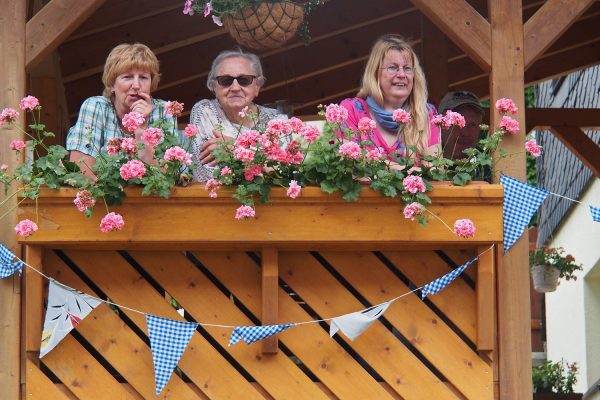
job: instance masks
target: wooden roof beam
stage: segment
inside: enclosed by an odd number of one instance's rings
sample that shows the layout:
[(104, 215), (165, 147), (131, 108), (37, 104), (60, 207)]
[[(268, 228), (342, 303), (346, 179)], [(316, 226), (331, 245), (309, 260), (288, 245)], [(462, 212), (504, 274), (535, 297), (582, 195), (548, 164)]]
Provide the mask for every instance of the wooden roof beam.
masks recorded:
[(45, 57), (54, 50), (94, 12), (106, 1), (104, 0), (90, 0), (86, 1), (74, 0), (51, 0), (37, 13), (26, 23), (26, 69), (30, 70)]
[(549, 130), (553, 127), (560, 129), (565, 126), (576, 127), (583, 129), (600, 130), (600, 114), (597, 109), (560, 108), (526, 108), (525, 113), (527, 132), (534, 129), (541, 130)]
[(524, 45), (525, 69), (529, 68), (576, 20), (596, 1), (594, 0), (549, 0), (524, 24)]
[(555, 126), (550, 128), (550, 130), (569, 150), (577, 156), (587, 168), (589, 168), (596, 177), (600, 177), (600, 147), (587, 135), (579, 127), (563, 126)]
[(492, 60), (491, 41), (491, 24), (469, 4), (464, 0), (447, 0), (442, 2), (435, 0), (411, 0), (413, 4), (419, 8), (426, 16), (485, 71), (490, 72)]

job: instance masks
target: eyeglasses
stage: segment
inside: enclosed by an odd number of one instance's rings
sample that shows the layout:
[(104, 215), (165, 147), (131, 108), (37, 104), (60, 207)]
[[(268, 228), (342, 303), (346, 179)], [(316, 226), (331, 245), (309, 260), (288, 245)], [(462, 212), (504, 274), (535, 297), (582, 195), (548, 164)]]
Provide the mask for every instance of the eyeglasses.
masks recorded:
[(243, 87), (246, 87), (250, 85), (256, 77), (251, 75), (242, 75), (235, 77), (227, 75), (222, 76), (218, 76), (215, 78), (218, 84), (222, 87), (228, 87), (232, 85), (235, 79), (239, 85)]
[(391, 65), (389, 66), (381, 68), (391, 75), (395, 75), (402, 69), (405, 75), (412, 75), (414, 72), (414, 68), (410, 66), (399, 67), (398, 65)]

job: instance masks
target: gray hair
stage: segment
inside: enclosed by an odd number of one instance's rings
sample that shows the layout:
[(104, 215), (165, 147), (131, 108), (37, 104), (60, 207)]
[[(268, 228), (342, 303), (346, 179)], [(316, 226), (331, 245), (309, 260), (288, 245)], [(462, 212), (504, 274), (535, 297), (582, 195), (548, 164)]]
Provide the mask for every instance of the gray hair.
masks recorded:
[(216, 79), (218, 66), (225, 60), (231, 58), (236, 58), (238, 57), (246, 59), (250, 61), (252, 69), (260, 87), (262, 87), (266, 81), (266, 79), (263, 75), (262, 66), (259, 57), (255, 54), (249, 52), (245, 52), (239, 48), (234, 50), (226, 50), (219, 53), (212, 63), (210, 71), (207, 78), (207, 86), (210, 91), (214, 93), (214, 83)]

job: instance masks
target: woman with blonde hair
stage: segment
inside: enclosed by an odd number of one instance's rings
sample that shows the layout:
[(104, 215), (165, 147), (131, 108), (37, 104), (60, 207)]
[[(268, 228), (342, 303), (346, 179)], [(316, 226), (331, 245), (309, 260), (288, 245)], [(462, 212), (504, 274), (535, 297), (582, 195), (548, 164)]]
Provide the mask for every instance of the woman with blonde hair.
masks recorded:
[[(440, 129), (430, 121), (437, 113), (434, 106), (427, 103), (427, 89), (425, 77), (416, 54), (408, 42), (398, 35), (386, 34), (379, 38), (372, 48), (362, 79), (361, 88), (356, 97), (343, 100), (340, 104), (348, 110), (347, 126), (356, 130), (360, 119), (366, 117), (373, 119), (377, 123), (371, 134), (371, 141), (387, 155), (404, 157), (409, 156), (418, 159), (419, 155), (432, 155), (440, 153)], [(396, 122), (393, 117), (394, 110), (402, 109), (410, 114), (411, 120), (405, 124)], [(419, 153), (414, 155), (411, 149), (414, 145)]]

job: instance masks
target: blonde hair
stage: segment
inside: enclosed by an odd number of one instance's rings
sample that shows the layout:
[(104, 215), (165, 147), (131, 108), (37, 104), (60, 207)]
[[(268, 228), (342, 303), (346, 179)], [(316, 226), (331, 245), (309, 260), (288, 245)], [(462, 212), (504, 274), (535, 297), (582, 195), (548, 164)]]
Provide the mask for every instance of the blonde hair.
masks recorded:
[(361, 81), (361, 88), (356, 97), (365, 98), (370, 95), (379, 105), (385, 105), (383, 94), (380, 87), (379, 78), (384, 58), (390, 50), (395, 50), (407, 53), (412, 61), (414, 73), (412, 90), (407, 100), (408, 110), (412, 117), (411, 123), (404, 127), (404, 133), (407, 150), (407, 155), (409, 146), (415, 146), (420, 150), (427, 148), (429, 141), (429, 121), (427, 103), (428, 94), (425, 76), (416, 54), (409, 43), (401, 35), (387, 34), (380, 37), (373, 46)]
[(151, 91), (156, 89), (160, 80), (159, 66), (159, 62), (156, 56), (149, 47), (140, 43), (132, 44), (121, 44), (112, 49), (107, 58), (104, 67), (102, 79), (104, 85), (103, 96), (110, 98), (112, 94), (112, 88), (118, 76), (129, 70), (137, 68), (148, 71), (151, 75)]

